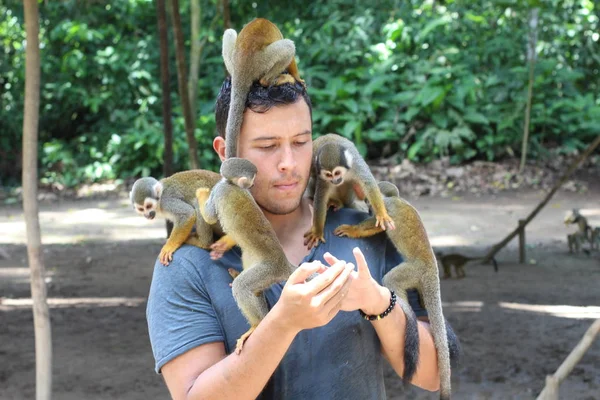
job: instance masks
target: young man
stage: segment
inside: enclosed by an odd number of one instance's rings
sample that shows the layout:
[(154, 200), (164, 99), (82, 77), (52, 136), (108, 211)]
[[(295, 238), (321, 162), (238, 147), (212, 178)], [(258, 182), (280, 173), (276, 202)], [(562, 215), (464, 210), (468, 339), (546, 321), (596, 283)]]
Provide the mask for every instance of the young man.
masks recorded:
[[(380, 285), (383, 275), (402, 260), (384, 234), (360, 240), (337, 237), (331, 233), (340, 223), (359, 223), (368, 215), (351, 209), (329, 212), (325, 229), (325, 242), (309, 251), (304, 244), (304, 234), (312, 224), (312, 205), (303, 195), (308, 182), (312, 155), (311, 101), (302, 85), (286, 84), (278, 87), (264, 88), (256, 84), (249, 94), (238, 146), (239, 157), (247, 158), (257, 166), (258, 173), (251, 192), (273, 227), (290, 262), (299, 266), (285, 283), (274, 285), (264, 293), (271, 310), (246, 342), (240, 355), (232, 354), (236, 341), (249, 327), (231, 295), (229, 268), (241, 269), (240, 250), (234, 248), (217, 261), (211, 260), (209, 252), (192, 246), (184, 246), (177, 251), (168, 268), (156, 262), (147, 308), (149, 332), (156, 363), (156, 371), (161, 372), (173, 399), (319, 399), (384, 399), (383, 358), (387, 359), (398, 374), (402, 377), (405, 316), (398, 305), (383, 319), (371, 322), (364, 320), (357, 310), (373, 315), (382, 313), (390, 304), (390, 291)], [(439, 387), (436, 352), (427, 323), (419, 321), (420, 363), (412, 383), (432, 392)], [(217, 130), (221, 136), (214, 139), (213, 147), (223, 161), (225, 150), (224, 135), (230, 95), (230, 80), (226, 79), (218, 97), (216, 109)], [(427, 315), (418, 303), (418, 296), (412, 292), (411, 303), (418, 317)], [(316, 272), (320, 274), (307, 283), (306, 278)]]

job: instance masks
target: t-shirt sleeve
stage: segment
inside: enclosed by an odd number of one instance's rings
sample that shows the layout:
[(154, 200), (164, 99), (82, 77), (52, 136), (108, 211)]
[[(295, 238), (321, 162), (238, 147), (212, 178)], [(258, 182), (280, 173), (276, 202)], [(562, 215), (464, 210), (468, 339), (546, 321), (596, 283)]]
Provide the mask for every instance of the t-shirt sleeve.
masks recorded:
[(146, 314), (150, 340), (152, 349), (155, 359), (155, 369), (158, 374), (162, 366), (169, 361), (182, 354), (200, 345), (212, 342), (224, 341), (224, 335), (207, 291), (198, 272), (203, 263), (201, 257), (185, 258), (185, 249), (181, 249), (174, 254), (173, 260), (167, 268), (157, 261), (155, 265), (149, 293)]
[[(384, 275), (390, 270), (400, 264), (403, 260), (402, 256), (398, 252), (391, 241), (387, 238), (386, 243), (385, 255), (386, 263)], [(414, 312), (417, 317), (428, 317), (427, 311), (422, 305), (419, 295), (418, 291), (412, 289), (407, 291), (408, 301)]]

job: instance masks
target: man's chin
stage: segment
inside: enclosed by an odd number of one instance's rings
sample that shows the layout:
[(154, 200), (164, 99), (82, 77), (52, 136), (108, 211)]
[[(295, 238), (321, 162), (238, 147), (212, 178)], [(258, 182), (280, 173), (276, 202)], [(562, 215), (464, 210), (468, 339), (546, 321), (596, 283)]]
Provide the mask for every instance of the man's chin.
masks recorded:
[(274, 215), (287, 215), (292, 213), (297, 210), (300, 204), (300, 200), (296, 201), (297, 202), (286, 204), (274, 204), (270, 203), (266, 204), (258, 204), (264, 211)]

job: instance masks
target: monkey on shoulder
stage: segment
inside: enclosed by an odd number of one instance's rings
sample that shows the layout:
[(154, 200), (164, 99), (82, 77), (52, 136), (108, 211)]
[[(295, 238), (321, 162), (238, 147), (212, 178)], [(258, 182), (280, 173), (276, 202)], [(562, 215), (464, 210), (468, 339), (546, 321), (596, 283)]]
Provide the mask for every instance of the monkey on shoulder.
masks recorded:
[[(211, 257), (217, 258), (236, 244), (227, 237), (222, 235), (222, 229), (217, 225), (207, 224), (202, 218), (198, 218), (198, 208), (195, 193), (197, 188), (211, 188), (220, 180), (221, 176), (215, 172), (204, 170), (191, 170), (173, 174), (172, 176), (160, 180), (150, 177), (140, 178), (134, 184), (130, 193), (130, 201), (135, 211), (149, 220), (159, 217), (173, 222), (174, 226), (170, 236), (160, 252), (159, 259), (163, 265), (168, 265), (172, 260), (173, 253), (185, 243), (194, 245), (211, 251)], [(223, 236), (215, 242), (214, 235)], [(194, 226), (197, 232), (191, 236)]]

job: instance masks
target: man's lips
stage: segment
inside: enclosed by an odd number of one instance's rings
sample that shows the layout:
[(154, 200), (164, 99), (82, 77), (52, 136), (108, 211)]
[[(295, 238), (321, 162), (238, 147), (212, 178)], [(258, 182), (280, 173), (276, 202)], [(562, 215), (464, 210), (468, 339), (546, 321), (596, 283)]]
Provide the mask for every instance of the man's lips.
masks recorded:
[(295, 188), (298, 184), (297, 180), (293, 182), (289, 182), (279, 183), (274, 185), (275, 187), (276, 188), (280, 190), (290, 190)]

